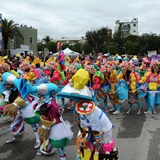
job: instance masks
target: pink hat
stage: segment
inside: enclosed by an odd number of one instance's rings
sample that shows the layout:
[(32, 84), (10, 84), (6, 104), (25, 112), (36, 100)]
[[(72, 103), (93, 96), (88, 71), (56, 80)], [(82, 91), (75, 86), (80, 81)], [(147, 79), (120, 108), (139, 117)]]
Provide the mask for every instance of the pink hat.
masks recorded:
[(74, 66), (75, 65), (71, 65), (67, 67), (66, 68), (66, 72), (69, 73), (73, 73), (73, 74), (77, 71)]
[(10, 65), (6, 63), (2, 63), (0, 66), (0, 72), (2, 73), (10, 71)]
[(156, 61), (151, 62), (150, 65), (152, 68), (159, 67), (160, 67), (160, 63), (157, 59)]
[(56, 62), (49, 62), (47, 66), (49, 69), (56, 70), (58, 69), (58, 63)]
[(92, 65), (87, 65), (86, 67), (85, 65), (85, 70), (88, 71), (89, 74), (94, 74), (96, 71), (95, 67)]
[(23, 71), (25, 71), (27, 69), (31, 68), (31, 65), (30, 64), (26, 62), (22, 62), (20, 65), (20, 69)]

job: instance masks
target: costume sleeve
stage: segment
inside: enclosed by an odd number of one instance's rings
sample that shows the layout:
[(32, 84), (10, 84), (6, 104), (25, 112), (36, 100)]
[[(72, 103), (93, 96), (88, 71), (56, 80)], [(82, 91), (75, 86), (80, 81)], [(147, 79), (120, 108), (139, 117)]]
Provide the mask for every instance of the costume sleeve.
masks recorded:
[[(95, 131), (102, 132), (102, 129), (100, 121), (98, 112), (97, 111), (97, 110), (94, 111), (90, 114), (84, 116), (84, 115), (79, 116), (81, 117), (80, 120), (81, 118), (80, 124), (81, 122), (81, 126), (83, 129), (84, 126), (91, 127), (91, 129)], [(88, 120), (83, 120), (81, 119), (87, 119)]]
[(136, 88), (137, 80), (134, 74), (135, 73), (131, 73), (130, 75), (131, 83), (130, 81), (130, 86), (131, 90), (133, 93), (136, 92)]
[(65, 85), (69, 83), (69, 78), (68, 78), (60, 83), (62, 84), (60, 85)]
[(84, 63), (84, 65), (89, 65), (89, 61), (86, 60)]
[(59, 64), (63, 59), (64, 61), (64, 53), (62, 51), (60, 54), (59, 62), (58, 60)]
[(131, 82), (130, 86), (131, 88), (131, 90), (133, 93), (136, 92), (136, 82)]
[(118, 80), (124, 79), (123, 78), (123, 73), (121, 73), (117, 76)]
[(43, 72), (46, 76), (50, 76), (50, 74), (51, 74), (49, 70), (45, 69), (44, 68)]
[(101, 79), (97, 76), (95, 76), (93, 82), (94, 80), (94, 85), (92, 87), (93, 90), (97, 90), (100, 89), (101, 85)]
[(160, 73), (158, 76), (158, 87), (160, 87)]
[(60, 81), (61, 79), (61, 75), (59, 71), (54, 71), (53, 75), (51, 79), (52, 82), (56, 81)]
[(140, 83), (145, 83), (149, 77), (151, 73), (152, 72), (146, 72), (148, 73), (144, 73), (146, 74), (141, 78)]

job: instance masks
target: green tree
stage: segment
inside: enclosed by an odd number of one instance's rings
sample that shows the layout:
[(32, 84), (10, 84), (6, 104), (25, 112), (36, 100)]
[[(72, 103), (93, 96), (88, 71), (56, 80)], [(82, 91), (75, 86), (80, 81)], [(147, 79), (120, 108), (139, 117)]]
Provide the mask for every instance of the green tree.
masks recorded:
[(114, 55), (118, 53), (118, 49), (116, 45), (114, 44), (109, 44), (107, 47), (108, 52), (112, 55)]
[(140, 51), (142, 53), (147, 53), (147, 51), (157, 50), (157, 52), (160, 48), (160, 36), (159, 36), (154, 33), (149, 33), (151, 34), (146, 33), (144, 34), (143, 35), (139, 37)]
[(124, 49), (125, 37), (124, 39), (122, 35), (121, 37), (121, 33), (119, 29), (118, 31), (113, 34), (112, 43), (113, 44), (115, 44), (118, 49), (118, 54), (123, 54), (124, 53)]
[(63, 50), (67, 48), (67, 47), (70, 48), (69, 44), (68, 43), (64, 43), (62, 46), (62, 48)]
[(125, 54), (134, 55), (136, 55), (140, 53), (140, 47), (139, 40), (139, 36), (133, 35), (128, 35), (130, 36), (126, 37), (124, 45), (124, 48)]
[(10, 21), (6, 19), (2, 19), (2, 34), (4, 46), (4, 49), (7, 50), (8, 48), (8, 43), (9, 39), (13, 39), (15, 37), (13, 36), (18, 36), (22, 38), (23, 40), (23, 37), (21, 33), (18, 29), (18, 25), (16, 22), (15, 24), (13, 20), (10, 20)]
[(139, 44), (140, 43), (136, 42), (135, 43), (128, 40), (128, 41), (125, 42), (124, 47), (125, 53), (129, 55), (137, 55), (139, 52), (138, 47), (139, 49)]
[(45, 36), (42, 40), (42, 42), (46, 43), (46, 44), (50, 42), (51, 40), (52, 42), (52, 38), (49, 36)]
[(150, 51), (155, 50), (159, 50), (160, 42), (159, 44), (160, 40), (160, 37), (158, 36), (154, 33), (150, 33), (149, 35), (148, 44), (148, 50)]
[(100, 47), (103, 45), (105, 45), (109, 42), (110, 38), (108, 35), (108, 27), (103, 27), (101, 28), (96, 30), (88, 31), (86, 33), (86, 37), (88, 44), (90, 47), (94, 52), (93, 55), (94, 53), (94, 57), (95, 59), (97, 55), (100, 50)]
[(71, 49), (76, 52), (81, 53), (82, 53), (82, 44), (81, 43), (77, 43), (73, 45), (72, 45)]
[(134, 43), (139, 42), (139, 36), (135, 35), (128, 35), (130, 36), (126, 37), (125, 41), (130, 41)]
[(84, 42), (86, 43), (82, 44), (82, 53), (86, 54), (90, 54), (91, 53), (91, 49), (88, 43), (89, 42)]
[(39, 51), (43, 51), (44, 49), (44, 44), (41, 42), (40, 41), (37, 45), (37, 50)]
[(50, 41), (50, 42), (46, 44), (46, 48), (48, 48), (50, 52), (54, 53), (57, 52), (57, 43), (55, 42)]

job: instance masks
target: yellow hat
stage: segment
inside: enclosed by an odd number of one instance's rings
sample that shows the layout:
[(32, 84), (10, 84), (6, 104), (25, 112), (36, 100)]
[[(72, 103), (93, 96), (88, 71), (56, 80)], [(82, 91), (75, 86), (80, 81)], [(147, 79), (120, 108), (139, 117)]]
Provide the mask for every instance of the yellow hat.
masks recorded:
[(29, 63), (30, 61), (30, 57), (28, 55), (24, 60), (23, 62), (25, 62)]
[(86, 84), (89, 80), (90, 79), (89, 74), (85, 69), (80, 69), (76, 72), (77, 73), (73, 75), (72, 79), (74, 84), (74, 88), (79, 90), (84, 88)]
[(45, 120), (45, 116), (41, 116), (40, 119), (41, 119), (41, 123), (46, 127), (48, 128), (55, 124), (56, 123), (56, 119), (54, 117), (52, 121)]
[(7, 59), (9, 57), (7, 55), (3, 57), (3, 59)]
[(71, 77), (73, 78), (69, 80), (69, 84), (68, 84), (62, 89), (60, 93), (57, 94), (61, 97), (64, 97), (72, 99), (77, 102), (82, 100), (82, 99), (93, 101), (92, 93), (91, 92), (87, 86), (86, 85), (86, 84), (90, 78), (89, 75), (89, 73), (84, 69), (80, 69)]
[(43, 63), (40, 59), (35, 56), (34, 55), (34, 59), (32, 63), (32, 66), (36, 67), (36, 64), (40, 64), (41, 67), (43, 64)]
[(24, 100), (20, 97), (17, 97), (12, 104), (13, 104), (19, 108), (25, 106), (26, 104)]
[(25, 74), (23, 78), (29, 81), (33, 81), (37, 79), (37, 77), (33, 71), (28, 72), (30, 73)]
[(110, 75), (110, 79), (112, 83), (117, 82), (118, 81), (118, 77), (116, 76), (118, 76), (116, 70), (112, 70), (111, 74)]
[(77, 56), (76, 59), (77, 62), (81, 61), (79, 60), (79, 56)]
[(20, 54), (18, 53), (17, 52), (16, 57), (20, 57)]
[(3, 58), (2, 57), (1, 55), (0, 57), (0, 64), (4, 62)]

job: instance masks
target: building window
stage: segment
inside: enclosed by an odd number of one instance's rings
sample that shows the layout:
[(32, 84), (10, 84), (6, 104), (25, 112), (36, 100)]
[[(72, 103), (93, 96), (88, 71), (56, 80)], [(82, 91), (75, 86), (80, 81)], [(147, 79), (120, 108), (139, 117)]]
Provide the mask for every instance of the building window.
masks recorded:
[(30, 44), (34, 43), (33, 42), (33, 40), (31, 36), (30, 38)]
[(136, 32), (136, 30), (133, 30), (133, 32)]
[(136, 27), (136, 24), (133, 24), (134, 27)]

